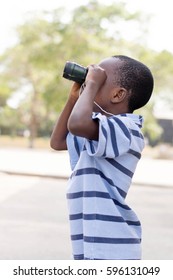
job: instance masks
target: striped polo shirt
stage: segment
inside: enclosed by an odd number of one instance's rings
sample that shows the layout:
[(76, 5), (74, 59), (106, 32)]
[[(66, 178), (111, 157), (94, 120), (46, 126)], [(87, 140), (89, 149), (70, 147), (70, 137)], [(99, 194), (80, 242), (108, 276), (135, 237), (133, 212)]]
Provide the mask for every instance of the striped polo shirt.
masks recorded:
[(125, 200), (127, 195), (137, 163), (141, 156), (141, 152), (144, 147), (144, 138), (140, 130), (143, 120), (141, 116), (130, 114), (123, 114), (107, 117), (99, 113), (93, 113), (93, 119), (99, 123), (99, 140), (95, 141), (75, 136), (69, 133), (67, 137), (67, 143), (72, 170), (68, 183), (67, 195), (69, 214), (71, 236), (73, 256), (75, 260), (84, 259), (118, 259), (122, 260), (129, 259), (141, 259), (141, 225), (139, 220), (135, 213), (127, 204)]

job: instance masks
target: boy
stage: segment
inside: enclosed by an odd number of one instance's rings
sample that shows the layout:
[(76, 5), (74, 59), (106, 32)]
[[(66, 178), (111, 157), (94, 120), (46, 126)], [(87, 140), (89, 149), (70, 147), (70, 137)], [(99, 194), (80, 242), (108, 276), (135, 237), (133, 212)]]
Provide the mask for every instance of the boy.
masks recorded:
[(144, 139), (140, 130), (143, 121), (141, 116), (134, 115), (133, 111), (145, 105), (150, 98), (153, 88), (153, 78), (149, 69), (143, 64), (138, 61), (126, 56), (118, 55), (103, 60), (97, 65), (89, 65), (85, 83), (81, 86), (74, 82), (68, 100), (62, 112), (51, 136), (51, 147), (57, 150), (68, 149), (70, 156), (72, 171), (69, 183), (67, 194), (73, 253), (74, 259), (141, 259), (141, 225), (134, 211), (126, 204), (125, 200), (137, 163), (141, 156), (141, 152), (144, 147)]

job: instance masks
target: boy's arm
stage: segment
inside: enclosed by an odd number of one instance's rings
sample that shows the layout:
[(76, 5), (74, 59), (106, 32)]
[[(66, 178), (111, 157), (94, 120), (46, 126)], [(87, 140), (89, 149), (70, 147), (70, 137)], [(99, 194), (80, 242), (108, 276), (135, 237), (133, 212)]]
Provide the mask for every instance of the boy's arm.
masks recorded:
[(65, 106), (58, 119), (51, 136), (50, 144), (51, 148), (55, 149), (56, 150), (66, 150), (67, 148), (66, 141), (66, 137), (68, 133), (67, 122), (73, 108), (79, 96), (79, 90), (81, 85), (77, 83), (74, 83), (71, 89), (69, 97)]
[(68, 121), (68, 128), (71, 133), (78, 136), (84, 137), (91, 140), (98, 140), (99, 126), (98, 122), (93, 120), (92, 117), (94, 101), (96, 95), (99, 89), (105, 81), (106, 79), (106, 75), (105, 70), (100, 67), (95, 65), (91, 65), (88, 72), (85, 83), (85, 87), (83, 91), (75, 105), (72, 111)]

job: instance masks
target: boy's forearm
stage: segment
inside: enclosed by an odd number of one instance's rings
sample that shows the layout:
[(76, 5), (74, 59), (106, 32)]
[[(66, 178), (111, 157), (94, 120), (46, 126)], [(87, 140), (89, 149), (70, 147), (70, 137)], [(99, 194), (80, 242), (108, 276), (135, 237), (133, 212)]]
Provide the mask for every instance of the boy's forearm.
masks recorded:
[(91, 81), (88, 81), (82, 94), (76, 103), (72, 111), (68, 121), (68, 128), (71, 133), (78, 136), (84, 137), (89, 139), (96, 140), (98, 139), (98, 123), (92, 119), (93, 106), (94, 102), (95, 96), (98, 90), (98, 86), (95, 82)]
[(53, 149), (58, 150), (66, 150), (67, 148), (66, 141), (66, 137), (68, 133), (67, 122), (73, 108), (77, 100), (78, 99), (73, 96), (69, 96), (69, 97), (65, 106), (58, 119), (51, 136), (50, 145)]

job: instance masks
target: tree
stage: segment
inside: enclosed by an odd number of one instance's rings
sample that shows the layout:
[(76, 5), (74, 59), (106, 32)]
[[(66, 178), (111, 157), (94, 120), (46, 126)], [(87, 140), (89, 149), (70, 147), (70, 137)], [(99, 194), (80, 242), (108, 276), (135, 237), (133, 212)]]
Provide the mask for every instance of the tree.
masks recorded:
[[(15, 90), (22, 91), (24, 86), (28, 88), (28, 92), (26, 99), (29, 104), (28, 108), (30, 117), (25, 124), (27, 125), (30, 131), (30, 147), (32, 147), (34, 139), (37, 135), (38, 127), (42, 119), (42, 114), (45, 115), (45, 111), (49, 109), (51, 102), (53, 105), (53, 96), (52, 91), (56, 91), (56, 77), (58, 62), (56, 58), (57, 43), (54, 36), (60, 33), (57, 29), (53, 36), (52, 23), (45, 20), (36, 18), (33, 22), (26, 23), (18, 28), (18, 32), (19, 40), (18, 44), (6, 52), (4, 56), (4, 77), (8, 76), (8, 82), (9, 88), (11, 87), (12, 94)], [(19, 105), (23, 107), (23, 103)]]
[[(16, 45), (10, 49), (6, 51), (1, 60), (1, 64), (3, 69), (1, 74), (5, 82), (0, 91), (5, 93), (5, 98), (1, 97), (3, 106), (5, 104), (8, 97), (18, 91), (24, 92), (25, 99), (18, 104), (18, 112), (20, 112), (20, 119), (24, 122), (26, 127), (30, 130), (30, 147), (33, 147), (33, 142), (39, 131), (51, 131), (54, 122), (57, 117), (57, 113), (61, 110), (71, 85), (64, 79), (62, 79), (62, 73), (66, 60), (75, 61), (84, 65), (91, 63), (96, 63), (105, 57), (116, 54), (123, 53), (141, 60), (149, 65), (157, 74), (157, 70), (152, 62), (157, 55), (140, 45), (138, 39), (133, 42), (126, 41), (122, 36), (118, 26), (120, 22), (129, 23), (136, 20), (142, 35), (145, 28), (144, 20), (139, 13), (132, 14), (127, 11), (123, 3), (108, 5), (104, 5), (92, 0), (86, 5), (82, 5), (75, 9), (71, 15), (64, 22), (65, 9), (61, 8), (55, 10), (51, 12), (44, 12), (39, 15), (32, 15), (31, 18), (17, 29), (18, 41)], [(23, 114), (27, 114), (26, 118)]]

